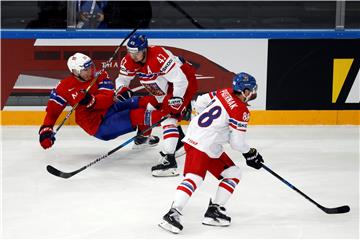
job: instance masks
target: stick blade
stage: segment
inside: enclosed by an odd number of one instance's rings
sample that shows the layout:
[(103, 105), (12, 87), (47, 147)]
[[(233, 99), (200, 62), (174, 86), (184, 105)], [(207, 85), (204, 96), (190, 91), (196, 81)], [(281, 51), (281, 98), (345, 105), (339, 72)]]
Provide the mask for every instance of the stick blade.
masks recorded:
[(350, 211), (350, 207), (347, 205), (345, 205), (340, 207), (334, 208), (322, 208), (322, 210), (328, 214), (341, 214), (346, 213)]
[(46, 168), (49, 173), (53, 175), (61, 178), (65, 178), (66, 179), (71, 177), (72, 176), (77, 173), (77, 171), (69, 173), (66, 173), (59, 170), (50, 165), (47, 165), (47, 168)]

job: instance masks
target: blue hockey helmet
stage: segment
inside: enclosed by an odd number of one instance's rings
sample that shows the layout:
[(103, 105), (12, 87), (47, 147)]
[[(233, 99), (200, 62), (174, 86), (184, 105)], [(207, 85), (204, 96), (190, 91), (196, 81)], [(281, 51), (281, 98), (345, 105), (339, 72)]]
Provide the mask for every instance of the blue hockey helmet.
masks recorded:
[(233, 79), (233, 90), (236, 92), (244, 92), (245, 89), (247, 89), (252, 92), (256, 92), (257, 88), (257, 84), (255, 78), (249, 74), (244, 72), (243, 72), (236, 74), (234, 78)]
[(127, 44), (127, 48), (128, 52), (133, 53), (137, 53), (137, 52), (145, 50), (148, 46), (148, 43), (147, 38), (145, 35), (134, 33), (130, 38)]

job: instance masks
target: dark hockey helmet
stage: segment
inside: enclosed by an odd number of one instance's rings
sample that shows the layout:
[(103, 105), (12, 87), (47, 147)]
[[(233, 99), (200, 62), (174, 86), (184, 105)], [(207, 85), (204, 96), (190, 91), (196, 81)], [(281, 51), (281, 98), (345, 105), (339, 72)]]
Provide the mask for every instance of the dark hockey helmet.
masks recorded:
[(148, 46), (147, 36), (140, 34), (136, 34), (135, 32), (135, 34), (131, 36), (127, 44), (127, 51), (131, 53), (137, 53), (137, 52), (145, 50)]
[(257, 85), (256, 81), (254, 77), (247, 73), (242, 72), (240, 73), (235, 75), (235, 76), (233, 79), (233, 90), (237, 92), (242, 92), (246, 89), (250, 90), (251, 91), (257, 90)]
[(255, 78), (249, 74), (244, 72), (243, 72), (236, 74), (234, 78), (233, 79), (233, 84), (232, 82), (234, 92), (244, 93), (244, 92), (247, 88), (250, 92), (250, 94), (247, 98), (246, 96), (246, 101), (249, 101), (255, 99), (257, 95), (257, 84)]

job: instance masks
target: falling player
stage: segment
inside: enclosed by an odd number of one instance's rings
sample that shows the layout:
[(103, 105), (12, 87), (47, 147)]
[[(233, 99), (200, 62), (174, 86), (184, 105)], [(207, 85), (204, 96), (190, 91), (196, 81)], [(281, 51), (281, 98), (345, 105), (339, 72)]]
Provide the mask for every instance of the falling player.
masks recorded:
[[(146, 35), (134, 34), (129, 40), (127, 44), (127, 54), (121, 61), (120, 71), (116, 83), (117, 88), (121, 88), (119, 92), (126, 99), (132, 96), (131, 90), (128, 88), (131, 80), (136, 76), (139, 78), (140, 82), (151, 95), (145, 97), (153, 109), (161, 109), (165, 114), (170, 113), (171, 117), (161, 123), (163, 130), (163, 149), (161, 153), (161, 157), (158, 164), (152, 167), (152, 172), (153, 176), (178, 176), (176, 159), (174, 155), (179, 138), (179, 131), (178, 122), (182, 117), (187, 106), (196, 92), (197, 88), (197, 84), (195, 74), (195, 70), (190, 63), (186, 61), (182, 58), (174, 55), (168, 50), (159, 46), (148, 46)], [(180, 128), (180, 135), (182, 130)]]
[(180, 221), (180, 215), (187, 202), (196, 189), (200, 187), (208, 171), (220, 181), (218, 187), (215, 198), (211, 199), (202, 223), (206, 225), (217, 226), (230, 226), (231, 218), (226, 215), (225, 205), (231, 196), (241, 177), (240, 170), (223, 150), (223, 144), (229, 143), (232, 148), (241, 152), (245, 158), (247, 165), (257, 169), (261, 169), (263, 160), (262, 157), (255, 148), (250, 148), (245, 141), (245, 134), (250, 115), (249, 111), (247, 107), (247, 102), (256, 98), (257, 85), (255, 78), (246, 73), (241, 73), (234, 76), (232, 89), (222, 89), (203, 96), (200, 101), (205, 104), (204, 98), (208, 99), (206, 108), (191, 121), (184, 139), (185, 145), (186, 157), (184, 169), (184, 177), (181, 183), (177, 187), (173, 203), (168, 213), (164, 215), (163, 220), (159, 226), (173, 233), (179, 233), (183, 228)]
[[(45, 149), (49, 148), (53, 145), (55, 140), (53, 126), (68, 103), (71, 107), (78, 103), (79, 104), (75, 111), (75, 122), (90, 135), (102, 140), (110, 140), (128, 132), (135, 131), (137, 126), (141, 130), (145, 129), (154, 122), (158, 121), (164, 115), (158, 111), (153, 111), (149, 116), (149, 112), (145, 110), (147, 103), (136, 97), (123, 102), (117, 101), (114, 97), (114, 85), (104, 70), (98, 77), (95, 73), (95, 66), (91, 58), (81, 53), (76, 53), (68, 59), (67, 64), (69, 69), (72, 74), (66, 78), (60, 81), (56, 88), (52, 90), (46, 109), (46, 115), (42, 125), (39, 131), (39, 139), (41, 146)], [(153, 146), (159, 142), (159, 138), (154, 136), (137, 136), (134, 141), (135, 144), (147, 144)], [(87, 93), (85, 90), (96, 76), (97, 80)], [(144, 142), (144, 138), (149, 140)]]

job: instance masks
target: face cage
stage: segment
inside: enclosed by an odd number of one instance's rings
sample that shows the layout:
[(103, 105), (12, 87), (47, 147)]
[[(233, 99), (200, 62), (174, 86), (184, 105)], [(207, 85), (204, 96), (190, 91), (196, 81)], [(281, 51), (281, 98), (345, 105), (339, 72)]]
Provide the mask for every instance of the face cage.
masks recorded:
[(256, 84), (248, 96), (245, 96), (244, 92), (246, 89), (250, 90), (247, 88), (245, 88), (244, 91), (241, 91), (242, 96), (245, 98), (245, 102), (247, 102), (254, 99), (251, 99), (251, 96), (257, 93), (257, 88), (258, 88), (257, 84)]

